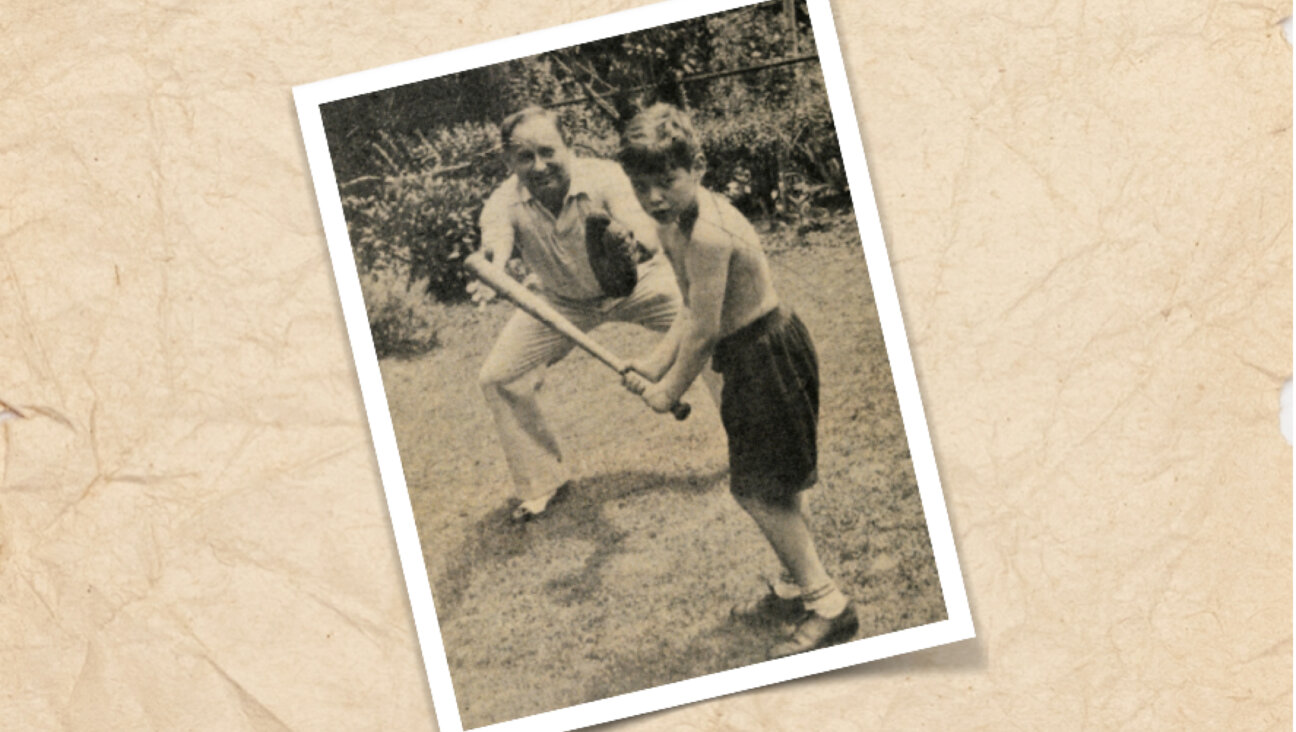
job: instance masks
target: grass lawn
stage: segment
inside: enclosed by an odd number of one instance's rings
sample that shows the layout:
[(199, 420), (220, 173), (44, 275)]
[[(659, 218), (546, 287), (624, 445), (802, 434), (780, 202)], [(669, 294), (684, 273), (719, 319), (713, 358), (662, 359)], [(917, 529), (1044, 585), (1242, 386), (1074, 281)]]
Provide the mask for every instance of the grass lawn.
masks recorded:
[[(422, 358), (383, 361), (383, 375), (463, 722), (471, 728), (759, 662), (772, 638), (728, 621), (729, 606), (763, 591), (760, 576), (777, 572), (775, 558), (756, 528), (728, 494), (725, 439), (716, 409), (699, 383), (687, 396), (694, 413), (685, 423), (650, 412), (611, 372), (578, 350), (548, 371), (541, 401), (578, 477), (573, 490), (542, 519), (518, 528), (506, 522), (510, 480), (489, 413), (476, 386), (476, 371), (513, 308), (500, 303), (481, 310), (462, 305), (438, 310), (439, 348)], [(809, 236), (810, 246), (774, 246), (769, 253), (779, 295), (801, 315), (816, 342), (820, 360), (821, 396), (819, 483), (811, 492), (812, 524), (825, 565), (860, 609), (862, 638), (945, 619), (944, 606), (859, 239), (852, 219), (843, 218), (828, 231)], [(619, 323), (595, 330), (596, 337), (618, 354), (633, 355), (652, 346), (651, 332)]]

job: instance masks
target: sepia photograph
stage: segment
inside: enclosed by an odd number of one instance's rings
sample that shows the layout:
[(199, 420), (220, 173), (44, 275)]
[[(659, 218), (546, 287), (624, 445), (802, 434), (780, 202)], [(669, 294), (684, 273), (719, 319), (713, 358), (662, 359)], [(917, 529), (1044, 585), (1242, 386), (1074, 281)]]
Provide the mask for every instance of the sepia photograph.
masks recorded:
[(972, 625), (836, 34), (827, 1), (699, 2), (673, 1), (296, 88), (302, 130), (440, 729), (568, 730), (970, 638)]

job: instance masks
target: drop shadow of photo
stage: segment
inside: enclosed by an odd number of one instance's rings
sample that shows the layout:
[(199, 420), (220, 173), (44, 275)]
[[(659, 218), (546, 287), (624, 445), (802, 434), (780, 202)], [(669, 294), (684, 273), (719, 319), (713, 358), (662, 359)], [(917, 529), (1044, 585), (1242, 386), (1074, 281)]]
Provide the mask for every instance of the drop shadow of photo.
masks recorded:
[(957, 673), (976, 673), (986, 670), (988, 663), (988, 653), (982, 638), (972, 638), (959, 642), (880, 660), (872, 663), (843, 669), (839, 672), (845, 677), (862, 678), (881, 676), (910, 675), (916, 673), (936, 670)]
[(879, 660), (871, 663), (839, 670), (834, 674), (841, 674), (843, 678), (865, 678), (883, 676), (908, 675), (921, 672), (976, 673), (984, 671), (988, 666), (988, 654), (984, 626), (976, 620), (976, 604), (972, 587), (965, 586), (970, 610), (973, 620), (973, 627), (979, 629), (976, 637), (949, 644)]
[[(958, 674), (980, 674), (988, 668), (988, 648), (983, 635), (979, 634), (974, 638), (844, 668), (791, 681), (788, 686), (793, 687), (799, 684), (816, 684), (818, 679), (862, 680), (921, 674), (947, 675)], [(975, 621), (975, 603), (969, 588), (968, 597), (974, 620), (974, 627), (983, 627)]]
[[(823, 679), (856, 680), (922, 673), (980, 673), (987, 667), (987, 655), (982, 639), (975, 638), (961, 642), (807, 677), (791, 681), (779, 686), (780, 689), (795, 690), (799, 685), (821, 686)], [(766, 640), (752, 629), (736, 625), (726, 625), (713, 630), (714, 638), (737, 647), (748, 645), (750, 658), (744, 663), (756, 663), (763, 660), (760, 643)], [(668, 709), (637, 717), (648, 725), (654, 717), (664, 718), (676, 711)], [(672, 674), (687, 674), (691, 670), (678, 660), (675, 667), (667, 671)], [(621, 727), (620, 721), (587, 728), (591, 730), (612, 730)], [(608, 688), (597, 686), (590, 691), (599, 694), (619, 693), (614, 687)], [(652, 658), (627, 659), (627, 663), (657, 661)], [(763, 693), (760, 688), (741, 693), (745, 695)], [(703, 644), (695, 641), (694, 648)]]
[(512, 505), (502, 505), (484, 516), (467, 529), (465, 541), (455, 550), (445, 572), (433, 582), (435, 604), (442, 623), (454, 616), (475, 573), (498, 566), (512, 558), (529, 553), (538, 545), (565, 540), (588, 542), (594, 547), (581, 568), (547, 581), (544, 589), (555, 603), (566, 606), (577, 604), (592, 597), (602, 584), (601, 570), (610, 558), (620, 553), (627, 534), (604, 516), (605, 505), (649, 493), (671, 493), (685, 495), (698, 495), (717, 489), (728, 473), (727, 467), (701, 475), (684, 473), (670, 474), (653, 471), (629, 470), (579, 478), (571, 483), (553, 500), (543, 514), (520, 524), (511, 520)]

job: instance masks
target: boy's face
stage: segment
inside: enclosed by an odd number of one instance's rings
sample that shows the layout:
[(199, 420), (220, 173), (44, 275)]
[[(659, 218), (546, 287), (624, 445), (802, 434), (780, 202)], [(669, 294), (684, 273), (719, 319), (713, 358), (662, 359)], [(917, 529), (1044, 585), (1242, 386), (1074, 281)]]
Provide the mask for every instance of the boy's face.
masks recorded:
[(666, 224), (675, 222), (681, 213), (693, 205), (696, 197), (696, 190), (706, 168), (696, 160), (694, 166), (690, 169), (675, 167), (659, 173), (633, 173), (630, 177), (636, 196), (644, 210), (659, 223)]
[(570, 150), (564, 143), (553, 122), (543, 117), (534, 117), (519, 124), (513, 132), (511, 142), (506, 152), (506, 160), (511, 170), (534, 195), (540, 196), (565, 194), (570, 182)]

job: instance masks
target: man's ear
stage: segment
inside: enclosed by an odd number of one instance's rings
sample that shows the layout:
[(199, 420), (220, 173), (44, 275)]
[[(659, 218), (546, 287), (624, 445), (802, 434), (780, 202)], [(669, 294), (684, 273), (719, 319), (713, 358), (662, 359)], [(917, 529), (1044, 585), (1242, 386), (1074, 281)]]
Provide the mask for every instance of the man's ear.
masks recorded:
[(615, 133), (619, 136), (624, 132), (629, 123), (642, 109), (642, 105), (625, 94), (618, 94), (611, 97), (611, 102), (617, 114), (612, 123)]
[(695, 174), (699, 181), (705, 173), (707, 168), (706, 159), (704, 153), (698, 152), (694, 157), (692, 163), (691, 172)]
[(515, 149), (511, 147), (506, 147), (501, 150), (501, 156), (504, 163), (509, 172), (512, 173), (515, 171)]

